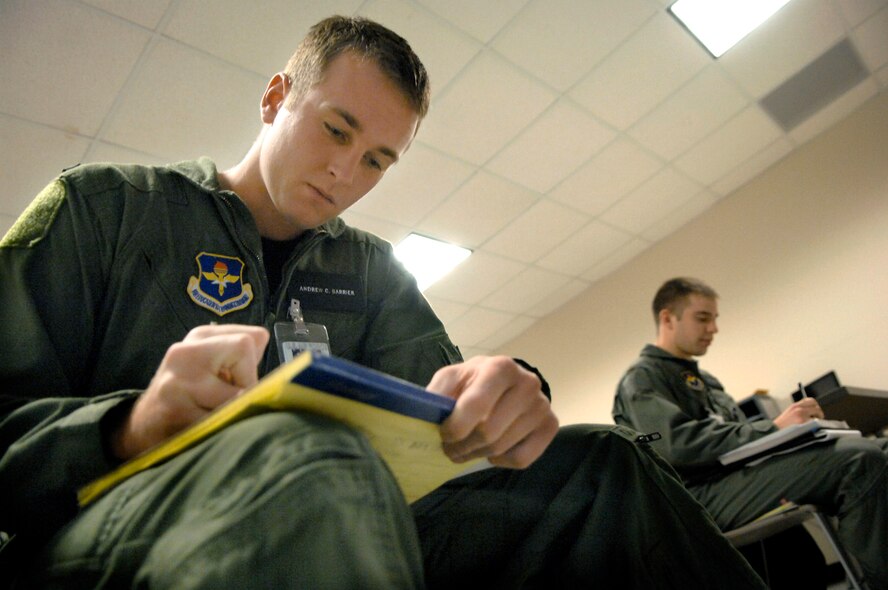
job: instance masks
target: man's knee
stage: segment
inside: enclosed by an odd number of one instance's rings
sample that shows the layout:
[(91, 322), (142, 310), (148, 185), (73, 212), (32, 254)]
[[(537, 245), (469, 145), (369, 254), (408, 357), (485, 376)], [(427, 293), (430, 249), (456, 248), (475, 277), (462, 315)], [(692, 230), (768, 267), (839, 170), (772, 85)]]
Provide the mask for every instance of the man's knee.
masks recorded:
[(866, 482), (868, 487), (881, 485), (883, 489), (888, 483), (888, 456), (884, 450), (868, 439), (839, 439), (833, 450), (833, 455), (840, 465), (845, 477), (856, 482)]
[(639, 434), (634, 431), (623, 426), (600, 424), (575, 424), (565, 426), (560, 429), (553, 443), (553, 447), (562, 451), (567, 448), (576, 448), (588, 450), (592, 447), (598, 447), (603, 445), (609, 448), (615, 446), (619, 448), (631, 448), (626, 443), (633, 443)]
[(628, 467), (664, 471), (677, 480), (681, 481), (673, 468), (645, 441), (639, 438), (641, 433), (621, 425), (579, 424), (562, 427), (548, 452), (553, 455), (583, 457), (587, 460), (597, 461), (603, 468), (620, 470)]
[(236, 454), (249, 453), (271, 453), (280, 455), (283, 460), (303, 461), (332, 456), (379, 459), (364, 435), (340, 422), (309, 413), (273, 412), (256, 416), (232, 425), (218, 434), (216, 443), (223, 453), (230, 451)]
[(363, 435), (340, 423), (313, 414), (282, 412), (274, 412), (249, 418), (231, 425), (196, 447), (174, 459), (154, 473), (146, 472), (131, 501), (152, 505), (171, 494), (180, 496), (175, 513), (181, 512), (183, 516), (196, 509), (201, 513), (225, 514), (255, 502), (267, 494), (284, 486), (288, 493), (299, 495), (299, 489), (319, 480), (335, 479), (337, 493), (349, 494), (351, 489), (363, 486), (368, 473), (375, 474), (387, 486), (390, 476), (383, 463)]

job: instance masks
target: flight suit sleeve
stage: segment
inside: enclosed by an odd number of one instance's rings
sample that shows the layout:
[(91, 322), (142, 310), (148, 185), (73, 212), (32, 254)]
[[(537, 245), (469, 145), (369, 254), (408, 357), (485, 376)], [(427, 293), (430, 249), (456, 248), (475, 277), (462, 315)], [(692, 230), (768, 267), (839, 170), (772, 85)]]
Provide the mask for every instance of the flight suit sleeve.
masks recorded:
[(775, 428), (769, 420), (754, 423), (726, 420), (719, 415), (709, 414), (701, 403), (698, 408), (682, 408), (668, 383), (648, 367), (634, 367), (624, 377), (619, 384), (614, 414), (615, 421), (633, 428), (644, 434), (658, 432), (662, 438), (651, 445), (680, 471), (717, 465), (719, 455), (772, 432)]
[(68, 185), (58, 178), (43, 190), (0, 242), (0, 340), (5, 343), (0, 363), (0, 530), (27, 536), (46, 536), (64, 523), (76, 508), (76, 489), (110, 468), (112, 463), (103, 450), (103, 426), (119, 404), (127, 404), (136, 393), (122, 393), (100, 401), (85, 394), (87, 372), (91, 367), (90, 349), (93, 340), (94, 312), (102, 295), (103, 275), (110, 261), (109, 251), (101, 247), (98, 237), (106, 228), (97, 223), (98, 215), (84, 205), (71, 205)]

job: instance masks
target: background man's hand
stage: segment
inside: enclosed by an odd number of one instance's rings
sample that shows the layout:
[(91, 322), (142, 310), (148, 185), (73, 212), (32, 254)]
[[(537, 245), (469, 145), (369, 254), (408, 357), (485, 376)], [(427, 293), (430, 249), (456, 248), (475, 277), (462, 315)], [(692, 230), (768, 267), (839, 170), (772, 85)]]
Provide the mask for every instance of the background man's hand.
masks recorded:
[(128, 416), (111, 435), (111, 450), (119, 459), (128, 459), (154, 446), (206, 416), (214, 409), (257, 382), (257, 367), (269, 339), (269, 333), (262, 327), (229, 324), (201, 326), (190, 331), (184, 340), (171, 346), (167, 351), (149, 386), (136, 402)]
[(824, 413), (819, 404), (814, 398), (806, 397), (792, 404), (777, 417), (773, 420), (775, 425), (780, 429), (796, 424), (800, 424), (815, 418), (820, 419), (824, 419)]
[(527, 467), (540, 456), (557, 433), (558, 421), (551, 409), (549, 401), (541, 391), (539, 378), (507, 357), (496, 357), (475, 357), (463, 363), (442, 368), (436, 372), (428, 386), (428, 390), (456, 399), (456, 404), (452, 413), (442, 425), (441, 430), (444, 451), (453, 461), (460, 462), (484, 456), (494, 464), (502, 467), (521, 468)]

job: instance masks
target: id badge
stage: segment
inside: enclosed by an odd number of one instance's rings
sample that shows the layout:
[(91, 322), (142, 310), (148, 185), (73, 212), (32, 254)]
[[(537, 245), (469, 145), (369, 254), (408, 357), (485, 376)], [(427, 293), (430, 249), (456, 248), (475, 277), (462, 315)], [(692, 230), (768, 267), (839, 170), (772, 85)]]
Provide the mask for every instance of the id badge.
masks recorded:
[(326, 355), (330, 354), (329, 338), (325, 325), (304, 322), (299, 301), (292, 298), (288, 314), (290, 321), (276, 322), (274, 326), (275, 339), (281, 363), (286, 363), (305, 350), (313, 351)]
[(293, 322), (277, 322), (274, 327), (275, 337), (281, 363), (286, 363), (302, 352), (307, 350), (316, 351), (322, 354), (329, 355), (330, 351), (328, 335), (325, 325), (319, 324), (304, 323), (305, 329), (298, 330)]

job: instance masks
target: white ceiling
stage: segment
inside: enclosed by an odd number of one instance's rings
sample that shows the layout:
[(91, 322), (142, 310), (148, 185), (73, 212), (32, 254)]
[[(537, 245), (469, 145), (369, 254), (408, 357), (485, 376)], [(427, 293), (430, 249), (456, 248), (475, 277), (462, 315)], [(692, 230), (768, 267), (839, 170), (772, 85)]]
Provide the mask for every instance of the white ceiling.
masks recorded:
[[(328, 14), (359, 14), (378, 20), (405, 36), (426, 64), (433, 83), (432, 109), (408, 155), (375, 190), (343, 217), (395, 243), (412, 230), (474, 248), (475, 254), (426, 294), (467, 356), (492, 351), (724, 197), (888, 86), (888, 0), (793, 0), (771, 20), (716, 62), (666, 13), (667, 0), (91, 0), (0, 0), (0, 232), (5, 231), (43, 185), (62, 169), (76, 163), (103, 160), (159, 163), (209, 155), (223, 167), (236, 163), (259, 131), (258, 100), (268, 78), (281, 68), (309, 26)], [(787, 134), (775, 124), (756, 102), (844, 37), (849, 37), (872, 75)]]

